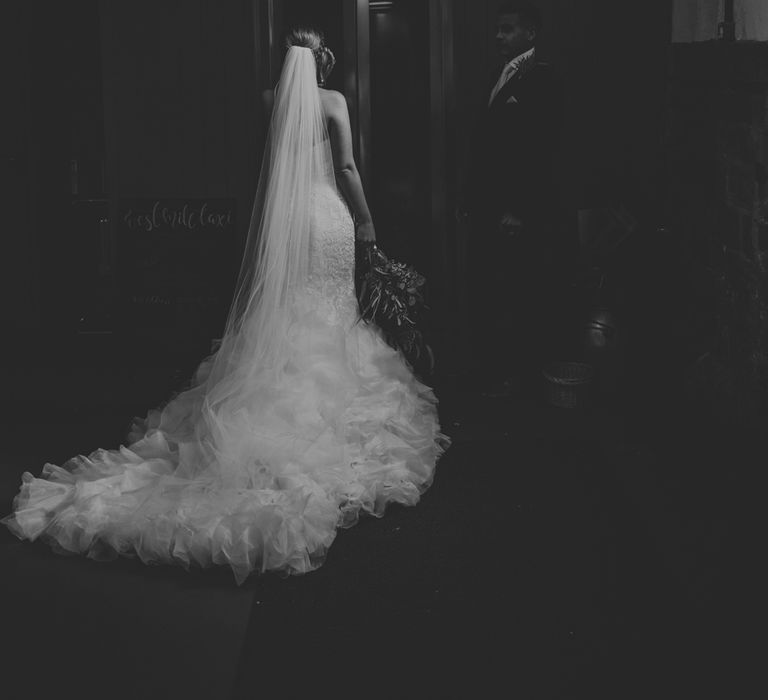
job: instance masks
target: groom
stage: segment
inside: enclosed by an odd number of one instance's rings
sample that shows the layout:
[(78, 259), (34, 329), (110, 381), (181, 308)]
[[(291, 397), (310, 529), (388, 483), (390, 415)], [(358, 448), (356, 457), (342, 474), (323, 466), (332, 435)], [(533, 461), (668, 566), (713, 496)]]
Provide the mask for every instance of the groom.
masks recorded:
[(484, 367), (487, 375), (479, 378), (485, 386), (484, 394), (496, 396), (516, 394), (538, 377), (545, 353), (549, 348), (557, 283), (562, 276), (557, 263), (567, 257), (568, 251), (564, 241), (563, 210), (556, 191), (553, 162), (558, 142), (562, 109), (560, 87), (550, 65), (540, 60), (535, 48), (543, 25), (539, 10), (526, 3), (506, 3), (498, 9), (496, 43), (504, 64), (489, 84), (478, 131), (477, 156), (471, 210), (475, 233), (470, 245), (471, 295), (472, 316), (476, 322), (475, 335), (480, 353), (474, 364)]

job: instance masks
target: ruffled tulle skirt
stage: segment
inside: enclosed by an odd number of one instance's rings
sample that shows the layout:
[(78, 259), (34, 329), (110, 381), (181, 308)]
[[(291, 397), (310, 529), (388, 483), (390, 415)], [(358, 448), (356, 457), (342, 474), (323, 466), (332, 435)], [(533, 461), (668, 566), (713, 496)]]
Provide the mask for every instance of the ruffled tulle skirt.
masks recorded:
[(306, 573), (320, 566), (340, 527), (353, 526), (362, 512), (380, 517), (390, 501), (413, 506), (431, 483), (438, 458), (451, 442), (440, 430), (435, 393), (415, 377), (402, 355), (388, 346), (375, 326), (332, 324), (310, 314), (294, 325), (292, 347), (279, 371), (273, 369), (254, 375), (253, 391), (241, 394), (249, 398), (219, 416), (219, 435), (206, 434), (200, 418), (206, 408), (205, 380), (214, 356), (202, 362), (190, 387), (134, 423), (124, 446), (76, 456), (62, 466), (46, 463), (39, 478), (26, 472), (11, 515), (1, 520), (20, 538), (45, 540), (62, 553), (79, 553), (95, 559), (136, 556), (146, 563), (171, 563), (186, 566), (230, 565), (239, 584), (254, 572)]

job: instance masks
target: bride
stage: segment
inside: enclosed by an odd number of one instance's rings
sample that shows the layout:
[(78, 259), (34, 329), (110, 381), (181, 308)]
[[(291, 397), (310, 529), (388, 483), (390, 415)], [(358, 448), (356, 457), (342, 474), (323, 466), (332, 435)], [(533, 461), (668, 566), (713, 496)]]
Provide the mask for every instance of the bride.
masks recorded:
[(81, 553), (98, 560), (137, 555), (144, 563), (173, 563), (188, 567), (229, 564), (239, 585), (253, 572), (305, 573), (321, 565), (339, 527), (353, 526), (361, 512), (381, 516), (390, 501), (412, 506), (432, 481), (436, 462), (451, 441), (440, 432), (435, 394), (415, 377), (402, 355), (387, 345), (377, 327), (360, 322), (354, 284), (354, 240), (375, 241), (375, 233), (353, 157), (349, 117), (343, 95), (321, 88), (335, 60), (317, 32), (297, 29), (288, 36), (288, 49), (273, 99), (269, 135), (236, 290), (219, 348), (201, 362), (187, 388), (131, 425), (126, 446), (73, 457), (61, 467), (47, 462), (39, 479), (26, 471), (11, 514), (2, 520), (20, 539), (43, 539), (61, 553)]

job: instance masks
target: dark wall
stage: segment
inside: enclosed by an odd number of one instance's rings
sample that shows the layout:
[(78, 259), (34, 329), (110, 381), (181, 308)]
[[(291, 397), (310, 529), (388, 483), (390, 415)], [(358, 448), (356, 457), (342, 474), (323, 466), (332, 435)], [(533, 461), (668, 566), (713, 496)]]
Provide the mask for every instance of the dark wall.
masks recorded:
[(758, 407), (768, 408), (768, 286), (765, 281), (768, 255), (768, 42), (708, 42), (674, 45), (669, 82), (670, 103), (666, 141), (667, 160), (666, 167), (667, 217), (687, 260), (684, 281), (688, 311), (682, 322), (688, 359), (688, 389), (694, 400), (725, 420), (733, 420)]
[(107, 139), (111, 164), (109, 186), (114, 196), (145, 193), (221, 195), (235, 194), (245, 205), (256, 174), (253, 161), (255, 101), (259, 87), (253, 77), (250, 4), (246, 2), (217, 3), (210, 0), (193, 0), (182, 3), (162, 3), (140, 0), (129, 3), (100, 2), (104, 56), (105, 109), (108, 117)]
[[(176, 310), (167, 313), (168, 322), (200, 335), (216, 335), (212, 317), (220, 317), (235, 278), (239, 250), (247, 229), (260, 164), (258, 143), (262, 118), (260, 107), (261, 78), (255, 59), (253, 6), (246, 0), (224, 3), (202, 0), (181, 3), (143, 0), (129, 3), (99, 2), (102, 42), (108, 190), (119, 272), (118, 295), (125, 297), (126, 281), (131, 281), (153, 263), (148, 258), (130, 269), (119, 269), (132, 242), (121, 226), (127, 200), (188, 198), (200, 201), (234, 200), (235, 241), (224, 241), (216, 255), (190, 255), (182, 268), (178, 268), (169, 290), (148, 291), (122, 299), (118, 305), (121, 315), (140, 323), (142, 318), (163, 318), (163, 309), (175, 304)], [(181, 310), (178, 299), (202, 297), (201, 304), (210, 305), (192, 282), (214, 276), (220, 297), (206, 316), (211, 321), (194, 328), (194, 315)], [(135, 309), (137, 303), (148, 308)], [(156, 300), (157, 310), (150, 308)]]
[(0, 6), (0, 41), (3, 100), (3, 116), (0, 143), (3, 253), (0, 257), (0, 305), (5, 331), (28, 330), (51, 324), (54, 328), (76, 319), (76, 305), (85, 285), (82, 252), (92, 231), (80, 227), (71, 200), (76, 194), (93, 197), (99, 192), (104, 155), (98, 17), (96, 0), (66, 5), (62, 3), (35, 4), (14, 0)]
[(33, 49), (27, 29), (26, 12), (22, 0), (3, 4), (0, 26), (0, 62), (2, 77), (4, 111), (0, 136), (0, 200), (3, 212), (3, 253), (0, 257), (0, 290), (3, 325), (23, 328), (36, 325), (40, 301), (36, 289), (39, 284), (39, 276), (36, 268), (37, 244), (32, 235), (30, 170), (34, 167), (29, 141), (34, 125), (30, 120), (30, 62), (29, 51)]
[[(130, 198), (234, 198), (238, 240), (244, 237), (260, 164), (258, 142), (262, 127), (258, 99), (262, 88), (255, 51), (253, 3), (247, 0), (223, 3), (205, 0), (180, 3), (143, 0), (127, 3), (92, 0), (75, 3), (18, 1), (1, 4), (5, 125), (0, 134), (4, 212), (3, 317), (6, 328), (33, 328), (75, 332), (82, 315), (102, 302), (112, 282), (99, 276), (118, 243), (115, 239), (122, 202)], [(187, 271), (190, 279), (238, 264), (231, 256), (203, 261), (201, 267)]]
[(372, 11), (370, 19), (371, 65), (371, 146), (370, 163), (371, 173), (370, 202), (379, 237), (389, 254), (396, 259), (408, 261), (428, 275), (431, 259), (429, 228), (430, 222), (430, 76), (428, 36), (429, 22), (426, 2), (395, 2), (390, 6)]

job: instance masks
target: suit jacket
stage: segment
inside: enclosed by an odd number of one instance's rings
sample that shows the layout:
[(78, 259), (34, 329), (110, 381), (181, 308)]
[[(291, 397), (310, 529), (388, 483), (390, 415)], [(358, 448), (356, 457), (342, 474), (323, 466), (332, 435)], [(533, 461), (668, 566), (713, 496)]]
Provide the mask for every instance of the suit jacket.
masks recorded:
[[(562, 113), (562, 88), (550, 65), (534, 57), (502, 87), (489, 107), (485, 108), (478, 126), (477, 171), (474, 207), (481, 217), (497, 221), (503, 212), (510, 212), (534, 226), (551, 221), (560, 211), (561, 205), (553, 171), (555, 156), (559, 148)], [(489, 83), (486, 100), (501, 73), (497, 72)]]

